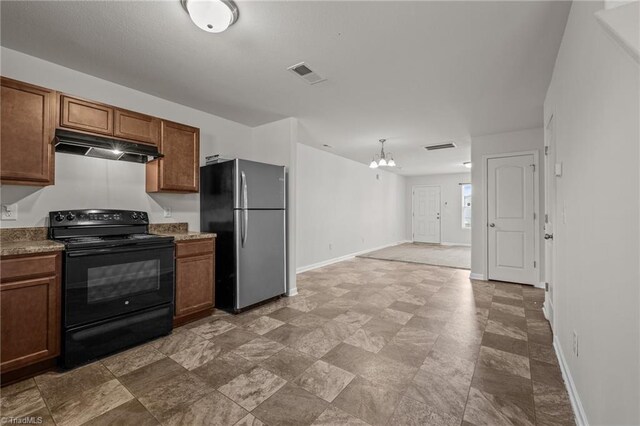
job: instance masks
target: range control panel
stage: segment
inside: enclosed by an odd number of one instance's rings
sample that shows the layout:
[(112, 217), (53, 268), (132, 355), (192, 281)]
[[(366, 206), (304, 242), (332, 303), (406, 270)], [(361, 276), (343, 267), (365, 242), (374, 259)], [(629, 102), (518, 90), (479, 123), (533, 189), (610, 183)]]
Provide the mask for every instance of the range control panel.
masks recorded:
[(149, 223), (147, 213), (142, 211), (116, 210), (108, 210), (89, 209), (85, 210), (65, 210), (53, 211), (49, 213), (49, 227), (56, 227), (83, 226), (100, 225), (146, 225)]

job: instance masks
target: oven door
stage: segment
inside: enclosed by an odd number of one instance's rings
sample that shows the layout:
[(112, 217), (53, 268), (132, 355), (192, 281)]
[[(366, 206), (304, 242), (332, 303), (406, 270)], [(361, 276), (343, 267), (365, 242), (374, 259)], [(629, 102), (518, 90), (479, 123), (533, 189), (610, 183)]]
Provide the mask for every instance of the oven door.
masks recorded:
[(173, 302), (174, 286), (174, 248), (172, 244), (119, 247), (70, 251), (66, 254), (64, 289), (64, 325), (68, 328), (112, 317), (163, 304)]

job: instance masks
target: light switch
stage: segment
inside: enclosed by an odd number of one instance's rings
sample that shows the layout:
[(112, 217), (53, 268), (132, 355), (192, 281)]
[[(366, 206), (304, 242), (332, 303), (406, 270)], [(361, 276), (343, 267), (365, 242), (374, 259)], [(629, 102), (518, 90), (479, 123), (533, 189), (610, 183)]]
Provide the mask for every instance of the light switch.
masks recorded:
[(562, 171), (563, 167), (562, 166), (562, 162), (558, 163), (555, 163), (555, 176), (560, 177), (562, 176)]
[(14, 221), (18, 219), (18, 207), (17, 203), (13, 203), (15, 204), (6, 204), (2, 205), (1, 218), (1, 220), (10, 221)]

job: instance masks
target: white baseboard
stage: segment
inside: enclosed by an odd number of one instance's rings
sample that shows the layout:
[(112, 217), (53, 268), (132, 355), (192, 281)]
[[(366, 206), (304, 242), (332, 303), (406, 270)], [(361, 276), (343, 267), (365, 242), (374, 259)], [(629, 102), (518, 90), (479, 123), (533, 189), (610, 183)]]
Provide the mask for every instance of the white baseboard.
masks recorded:
[(534, 287), (538, 288), (545, 289), (545, 282), (541, 282), (534, 284)]
[(549, 322), (552, 329), (553, 331), (553, 316), (554, 314), (553, 305), (548, 298), (548, 293), (546, 297), (545, 296), (545, 301), (543, 302), (542, 311), (545, 317)]
[(562, 349), (558, 340), (557, 335), (554, 334), (553, 345), (557, 356), (564, 381), (574, 413), (577, 426), (588, 426), (589, 424), (583, 407), (565, 358)]
[(289, 297), (296, 296), (298, 294), (297, 287), (295, 288), (290, 289), (286, 292), (286, 296)]
[(471, 244), (462, 243), (448, 242), (441, 242), (441, 245), (448, 246), (458, 246), (471, 247)]
[(326, 266), (343, 261), (348, 260), (360, 255), (385, 248), (394, 246), (412, 241), (402, 240), (389, 244), (356, 252), (319, 262), (313, 264), (300, 267), (296, 269), (296, 273), (298, 274), (315, 269)]
[(486, 281), (486, 279), (484, 275), (482, 274), (474, 273), (470, 273), (469, 278), (473, 280), (479, 280)]

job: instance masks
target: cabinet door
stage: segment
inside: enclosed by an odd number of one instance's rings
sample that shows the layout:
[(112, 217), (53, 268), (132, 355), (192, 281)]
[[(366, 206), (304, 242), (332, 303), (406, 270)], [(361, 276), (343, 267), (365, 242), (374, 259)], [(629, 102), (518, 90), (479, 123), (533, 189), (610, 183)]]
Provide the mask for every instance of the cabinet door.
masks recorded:
[(0, 175), (2, 183), (46, 186), (54, 183), (54, 161), (52, 141), (54, 137), (56, 106), (56, 97), (54, 91), (5, 78), (1, 78), (1, 111), (0, 144), (1, 157), (0, 164)]
[(199, 129), (167, 121), (162, 121), (161, 130), (161, 138), (159, 150), (165, 156), (158, 160), (147, 163), (147, 192), (198, 192), (199, 186)]
[(60, 126), (73, 129), (94, 133), (106, 135), (113, 135), (113, 117), (114, 111), (112, 107), (105, 105), (75, 98), (65, 95), (61, 95), (61, 109)]
[(214, 263), (213, 254), (189, 257), (176, 259), (176, 283), (175, 316), (178, 317), (200, 311), (214, 306), (214, 277), (213, 273)]
[(1, 331), (0, 370), (4, 372), (28, 365), (38, 361), (57, 356), (59, 352), (60, 318), (60, 289), (58, 277), (52, 276), (21, 281), (9, 282), (0, 284), (1, 304)]
[(119, 109), (115, 109), (114, 116), (114, 136), (117, 137), (136, 141), (153, 145), (158, 145), (160, 138), (160, 119), (146, 115), (134, 112)]

